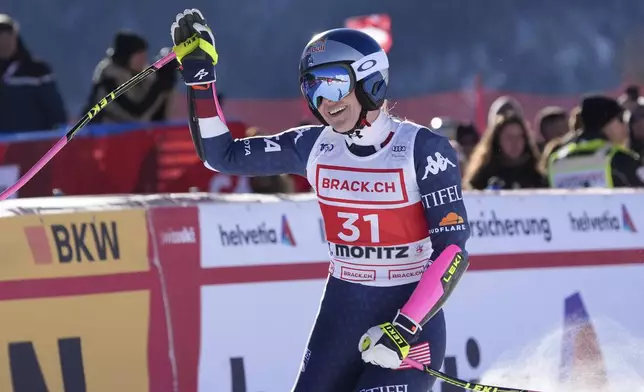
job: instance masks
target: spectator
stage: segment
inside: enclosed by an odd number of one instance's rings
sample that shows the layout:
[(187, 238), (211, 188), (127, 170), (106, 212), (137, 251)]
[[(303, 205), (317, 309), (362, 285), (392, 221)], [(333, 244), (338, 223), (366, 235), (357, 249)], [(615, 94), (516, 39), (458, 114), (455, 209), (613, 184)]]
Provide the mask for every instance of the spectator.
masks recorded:
[(570, 112), (568, 121), (569, 131), (574, 131), (572, 132), (580, 131), (583, 127), (583, 125), (581, 117), (581, 106), (575, 106)]
[(541, 145), (542, 149), (549, 142), (554, 139), (562, 136), (569, 131), (568, 118), (566, 111), (560, 107), (551, 106), (543, 108), (539, 111), (535, 119), (535, 124), (543, 140)]
[(581, 119), (581, 107), (576, 105), (570, 112), (568, 119), (568, 132), (561, 136), (555, 138), (546, 143), (541, 155), (539, 166), (539, 170), (543, 173), (548, 173), (548, 167), (549, 157), (562, 146), (570, 142), (579, 136), (583, 127)]
[(623, 109), (616, 100), (603, 96), (591, 96), (583, 99), (581, 107), (581, 120), (583, 127), (579, 134), (572, 138), (548, 158), (548, 174), (551, 187), (556, 188), (573, 188), (596, 187), (606, 188), (644, 186), (644, 174), (639, 161), (639, 156), (634, 152), (626, 147), (629, 133), (623, 119)]
[(626, 110), (630, 111), (634, 110), (636, 106), (644, 105), (644, 97), (641, 96), (639, 87), (636, 85), (628, 85), (623, 94), (618, 98), (618, 103)]
[[(172, 90), (174, 89), (177, 79), (178, 74), (177, 71), (178, 63), (174, 60), (155, 72), (161, 85), (160, 88), (165, 94), (159, 109), (152, 115), (151, 121), (158, 122), (163, 122), (167, 120), (171, 112), (172, 96)], [(170, 52), (171, 48), (162, 48), (157, 56), (154, 60), (155, 61), (159, 60)]]
[(463, 157), (464, 162), (469, 161), (470, 157), (476, 146), (480, 142), (480, 137), (479, 133), (474, 125), (470, 123), (459, 123), (456, 129), (456, 141), (460, 147)]
[[(173, 61), (145, 79), (122, 95), (100, 112), (92, 121), (96, 123), (114, 123), (162, 121), (166, 118), (164, 110), (176, 80), (176, 60)], [(88, 103), (82, 114), (86, 112), (105, 96), (148, 66), (147, 42), (137, 34), (127, 31), (122, 31), (115, 34), (113, 46), (107, 50), (107, 57), (100, 61), (95, 70), (93, 78), (93, 84)]]
[(488, 128), (494, 127), (496, 121), (498, 116), (508, 117), (514, 114), (515, 115), (523, 119), (524, 117), (524, 113), (523, 109), (519, 103), (516, 99), (510, 96), (501, 96), (494, 101), (490, 107), (488, 114)]
[(480, 142), (475, 149), (467, 166), (464, 178), (464, 187), (472, 189), (504, 189), (537, 188), (546, 186), (545, 180), (537, 168), (539, 153), (523, 119), (514, 114), (507, 117), (499, 116), (494, 124), (484, 134)]
[(59, 92), (50, 66), (45, 62), (35, 59), (26, 48), (22, 38), (19, 33), (19, 24), (7, 14), (0, 14), (0, 75), (4, 75), (0, 81), (0, 132), (49, 130), (66, 124), (67, 120), (64, 104)]
[(628, 124), (630, 140), (630, 148), (634, 151), (639, 154), (644, 164), (644, 106), (641, 105), (634, 108), (633, 111), (628, 113)]

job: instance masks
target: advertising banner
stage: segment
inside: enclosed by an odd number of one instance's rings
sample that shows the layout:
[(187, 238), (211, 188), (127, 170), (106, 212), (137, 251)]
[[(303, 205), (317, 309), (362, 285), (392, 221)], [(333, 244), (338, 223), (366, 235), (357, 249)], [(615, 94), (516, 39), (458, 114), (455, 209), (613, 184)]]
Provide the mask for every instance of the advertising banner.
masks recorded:
[[(249, 392), (282, 392), (291, 390), (304, 355), (306, 343), (316, 315), (324, 285), (324, 280), (312, 280), (271, 283), (202, 286), (202, 319), (201, 352), (199, 364), (199, 392), (222, 391)], [(226, 315), (226, 319), (234, 320), (234, 329), (230, 324), (221, 322), (221, 315)], [(232, 302), (225, 298), (236, 298)]]
[(550, 194), (533, 194), (528, 196), (524, 194), (488, 195), (481, 194), (471, 195), (466, 194), (464, 198), (472, 233), (468, 246), (469, 251), (476, 254), (521, 253), (590, 250), (624, 249), (641, 248), (644, 243), (644, 227), (636, 221), (642, 214), (641, 200), (642, 195), (633, 194), (614, 195), (610, 197), (599, 194), (556, 195)]
[[(627, 351), (619, 352), (630, 342), (644, 340), (644, 314), (636, 312), (644, 283), (644, 264), (633, 265), (562, 268), (543, 268), (527, 270), (479, 271), (467, 273), (445, 306), (448, 335), (447, 353), (442, 370), (466, 380), (479, 380), (487, 373), (486, 383), (515, 383), (509, 386), (551, 391), (562, 376), (562, 368), (578, 366), (583, 373), (580, 382), (592, 376), (587, 367), (584, 372), (583, 361), (590, 362), (603, 368), (614, 382), (618, 381), (618, 373), (633, 370), (642, 364)], [(586, 349), (570, 358), (564, 354), (574, 349), (575, 345)], [(570, 333), (576, 333), (582, 327), (595, 333), (583, 333), (567, 338)], [(438, 391), (462, 391), (444, 384)], [(597, 351), (589, 350), (595, 346), (599, 347)]]
[[(609, 376), (620, 366), (635, 366), (625, 358), (620, 358), (615, 343), (624, 344), (630, 338), (644, 339), (644, 333), (640, 327), (644, 322), (644, 313), (632, 310), (638, 308), (644, 282), (644, 265), (496, 271), (479, 271), (467, 273), (445, 306), (448, 334), (447, 351), (443, 371), (466, 380), (479, 380), (488, 371), (507, 367), (520, 369), (534, 376), (532, 383), (520, 382), (507, 386), (539, 388), (539, 382), (559, 380), (561, 367), (574, 367), (576, 363), (563, 357), (566, 351), (574, 348), (573, 343), (585, 347), (597, 344), (592, 360), (601, 361)], [(290, 389), (295, 381), (324, 288), (324, 279), (315, 280), (237, 285), (206, 286), (202, 288), (202, 336), (199, 381), (199, 391), (280, 392)], [(570, 327), (569, 319), (581, 313), (589, 315), (583, 322), (597, 334), (584, 334), (577, 342), (565, 339), (564, 327)], [(463, 390), (438, 381), (434, 392), (455, 392)], [(222, 314), (235, 321), (235, 329), (219, 321)], [(505, 372), (488, 381), (499, 384)], [(598, 291), (598, 287), (612, 288)], [(577, 362), (585, 358), (577, 356)]]
[(202, 267), (242, 266), (290, 263), (320, 262), (328, 259), (328, 247), (326, 242), (318, 204), (311, 200), (302, 202), (289, 201), (258, 203), (244, 203), (238, 202), (204, 205), (199, 208), (202, 236), (210, 240), (202, 242)]
[(17, 216), (0, 219), (0, 249), (3, 249), (3, 267), (0, 271), (0, 281), (21, 280), (27, 279), (101, 275), (145, 271), (149, 269), (147, 251), (148, 245), (145, 210), (141, 209), (129, 209), (116, 211), (86, 212)]
[[(641, 201), (643, 195), (638, 193), (613, 195), (593, 194), (506, 194), (502, 195), (473, 193), (464, 195), (471, 232), (466, 249), (471, 255), (488, 256), (547, 253), (562, 258), (568, 253), (583, 252), (584, 256), (605, 257), (604, 253), (614, 250), (624, 253), (616, 262), (636, 262), (631, 256), (644, 247), (644, 205)], [(236, 202), (200, 206), (203, 236), (213, 240), (202, 243), (203, 267), (266, 265), (282, 263), (323, 262), (329, 260), (319, 206), (315, 199), (308, 198), (296, 201), (271, 201), (259, 203)]]
[(151, 242), (151, 259), (161, 284), (165, 320), (169, 323), (172, 335), (171, 342), (171, 357), (176, 370), (178, 391), (196, 391), (200, 338), (200, 281), (203, 274), (200, 265), (200, 245), (201, 239), (197, 206), (159, 206), (148, 209), (149, 227)]
[(150, 296), (147, 291), (137, 291), (83, 296), (0, 301), (0, 317), (2, 324), (0, 331), (0, 344), (3, 348), (0, 352), (0, 390), (11, 392), (55, 391), (68, 391), (81, 392), (148, 391), (148, 330), (150, 321), (149, 310)]

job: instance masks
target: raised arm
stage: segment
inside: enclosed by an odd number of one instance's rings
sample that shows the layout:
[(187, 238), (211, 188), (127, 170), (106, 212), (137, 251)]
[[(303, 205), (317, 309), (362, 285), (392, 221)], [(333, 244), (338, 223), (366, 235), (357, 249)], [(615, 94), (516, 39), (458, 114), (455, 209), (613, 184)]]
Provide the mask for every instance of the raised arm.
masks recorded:
[(180, 65), (183, 80), (188, 87), (189, 121), (191, 134), (197, 153), (206, 166), (216, 171), (228, 174), (247, 176), (265, 176), (291, 173), (305, 175), (309, 154), (323, 127), (304, 127), (292, 129), (271, 137), (254, 137), (233, 140), (228, 128), (222, 120), (214, 98), (215, 66), (218, 60), (214, 36), (200, 11), (194, 9), (178, 14), (170, 29), (174, 44), (173, 50)]
[(270, 137), (252, 137), (240, 139), (233, 139), (228, 129), (219, 116), (213, 97), (212, 84), (188, 88), (189, 100), (191, 114), (190, 123), (191, 132), (198, 154), (207, 167), (219, 172), (237, 175), (258, 176), (284, 174), (288, 173), (305, 175), (307, 162), (311, 149), (324, 126), (299, 127), (291, 129)]

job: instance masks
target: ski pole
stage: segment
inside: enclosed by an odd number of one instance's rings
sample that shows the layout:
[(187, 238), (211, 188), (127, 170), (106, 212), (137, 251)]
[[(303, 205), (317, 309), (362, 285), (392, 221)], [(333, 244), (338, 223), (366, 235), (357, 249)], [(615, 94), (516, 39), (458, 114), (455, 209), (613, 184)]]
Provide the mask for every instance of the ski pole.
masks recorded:
[(410, 358), (406, 358), (403, 362), (418, 370), (422, 371), (438, 379), (440, 379), (449, 384), (473, 391), (494, 392), (539, 392), (537, 391), (522, 389), (517, 389), (494, 386), (469, 382), (452, 377), (433, 369)]
[(1, 193), (0, 194), (0, 200), (5, 200), (16, 192), (35, 176), (56, 154), (60, 152), (65, 145), (70, 142), (72, 138), (102, 110), (115, 99), (177, 57), (175, 53), (172, 51), (115, 89), (102, 99), (94, 106), (62, 137), (21, 177), (16, 182)]

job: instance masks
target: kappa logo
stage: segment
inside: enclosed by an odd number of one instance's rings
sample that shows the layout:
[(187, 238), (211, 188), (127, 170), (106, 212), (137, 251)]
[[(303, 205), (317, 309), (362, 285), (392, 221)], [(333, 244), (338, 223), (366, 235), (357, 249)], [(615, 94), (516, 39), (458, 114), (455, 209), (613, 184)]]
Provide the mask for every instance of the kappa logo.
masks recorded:
[(201, 80), (209, 74), (209, 72), (205, 71), (205, 69), (201, 68), (194, 76), (194, 78), (199, 78), (197, 79)]
[(431, 156), (427, 156), (427, 165), (425, 168), (425, 173), (421, 180), (425, 180), (429, 174), (435, 175), (446, 170), (450, 167), (454, 168), (457, 166), (447, 158), (443, 157), (441, 153), (437, 152), (434, 154), (435, 158)]

